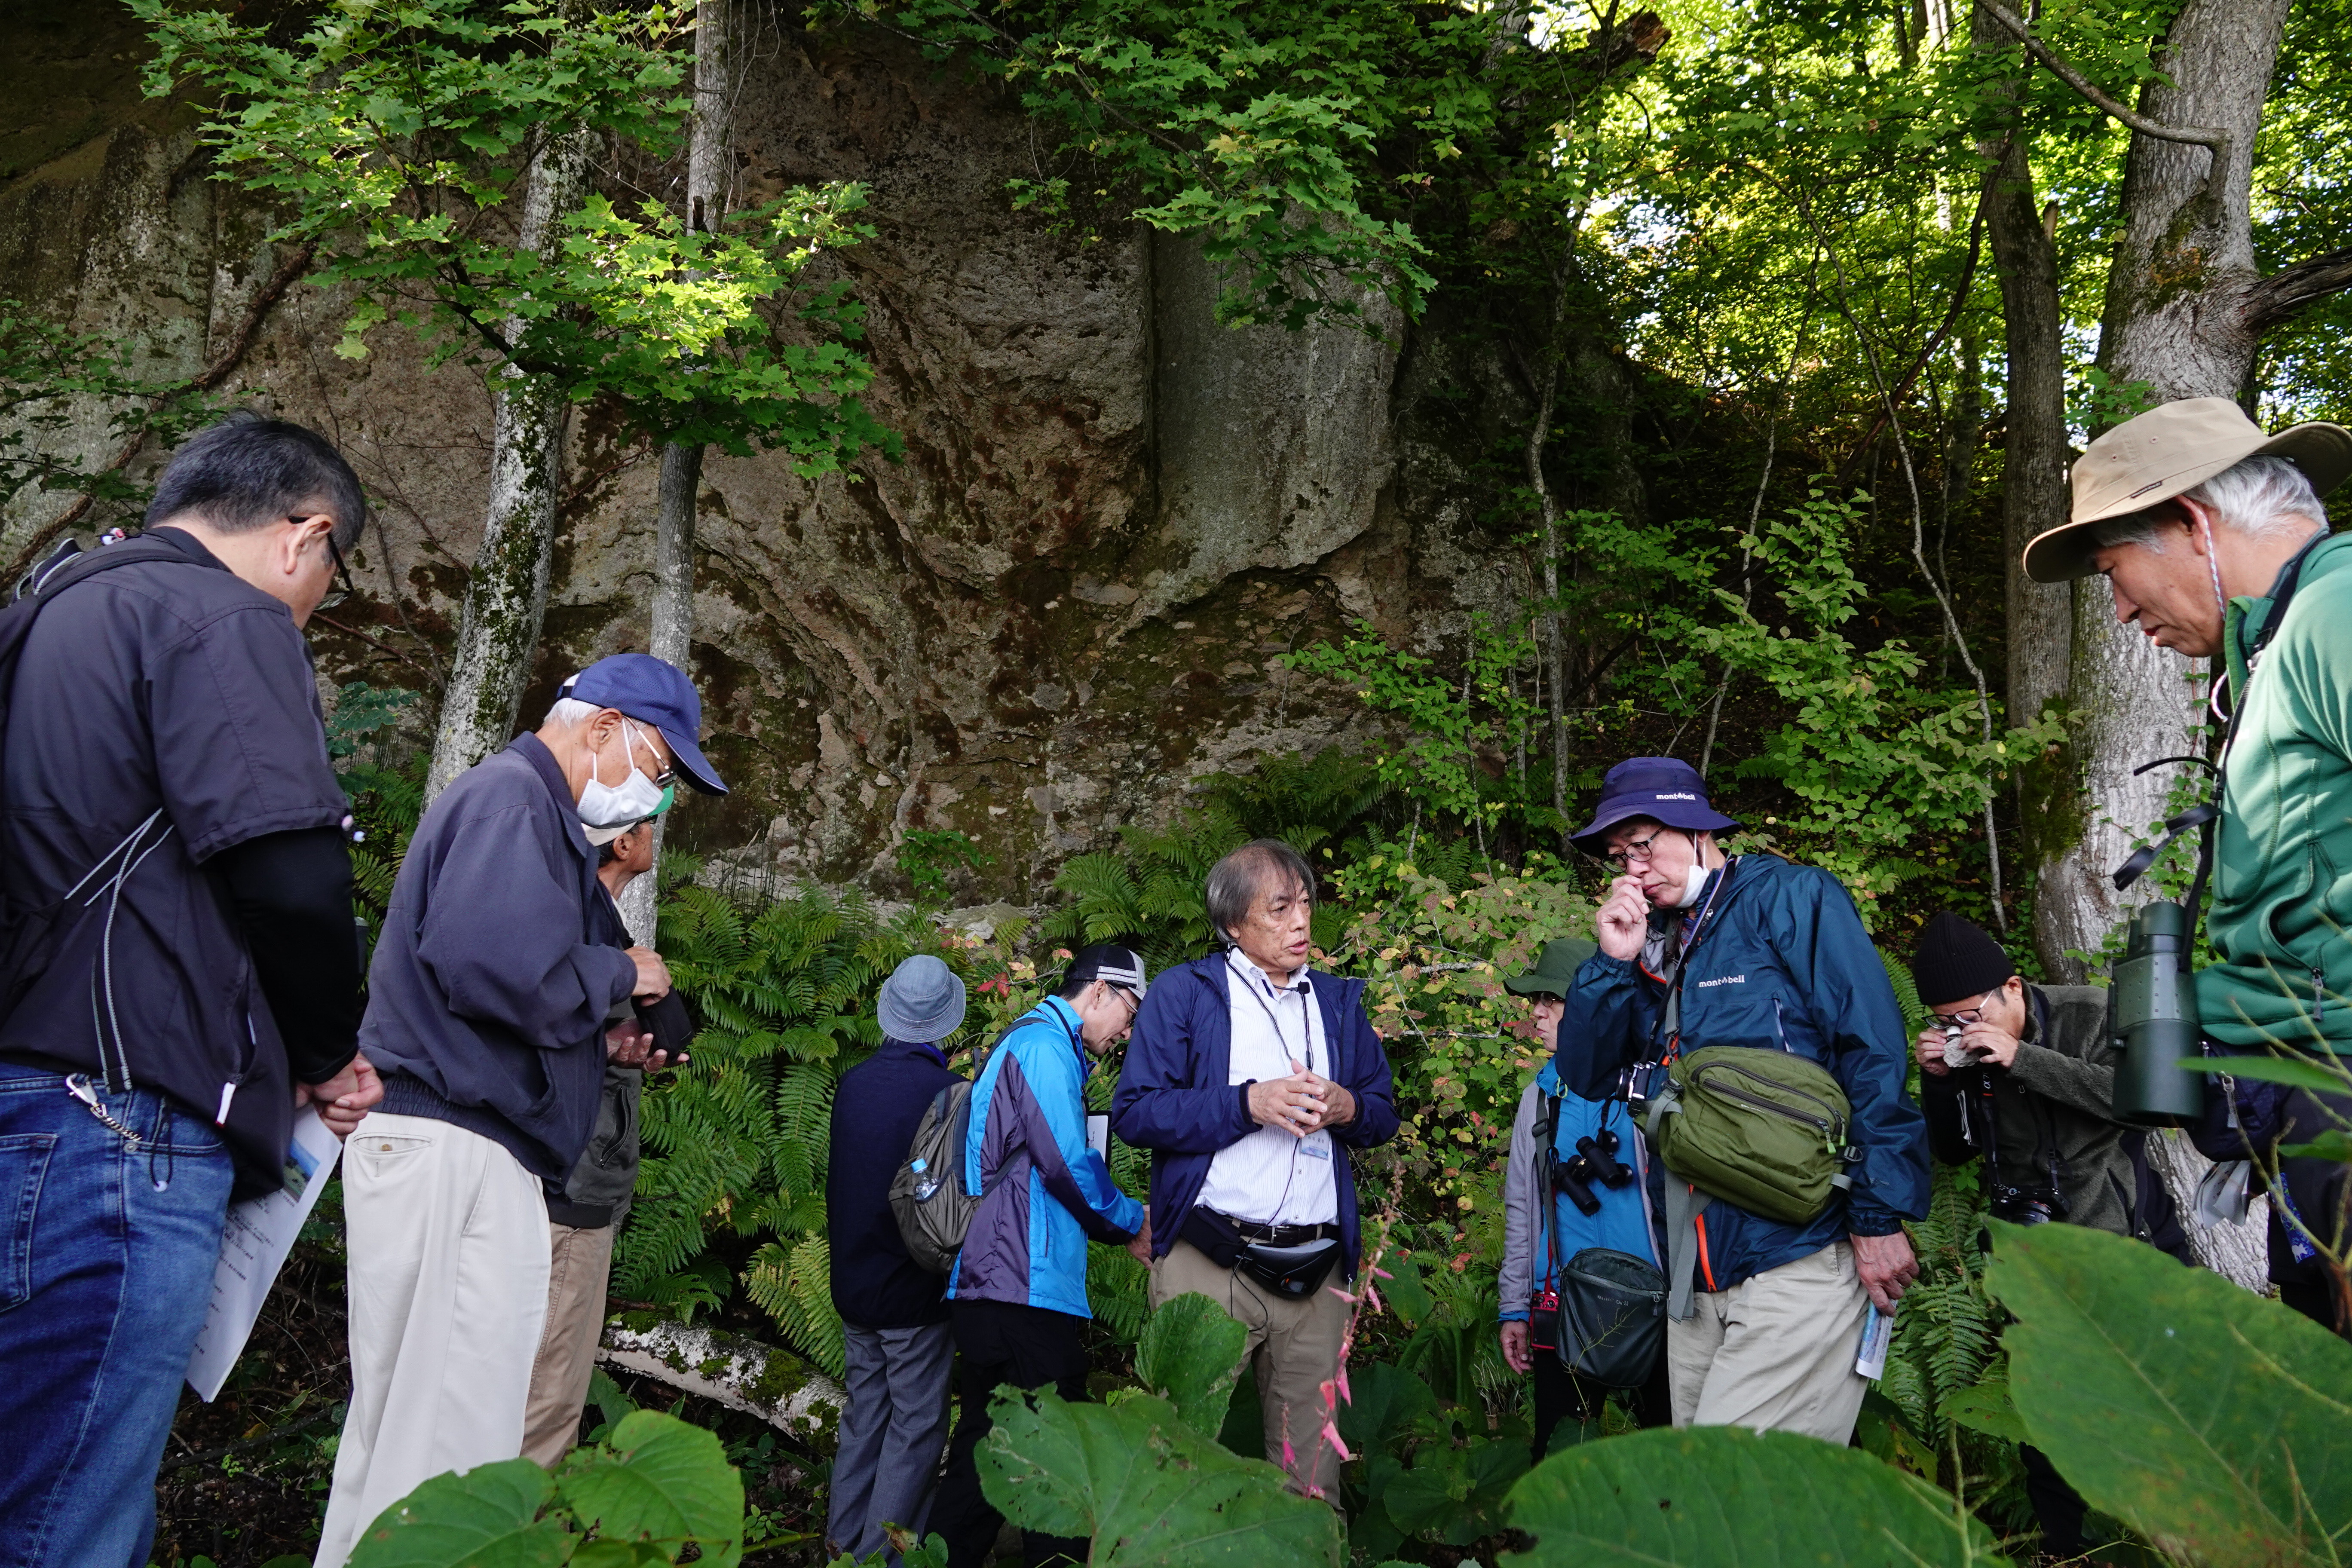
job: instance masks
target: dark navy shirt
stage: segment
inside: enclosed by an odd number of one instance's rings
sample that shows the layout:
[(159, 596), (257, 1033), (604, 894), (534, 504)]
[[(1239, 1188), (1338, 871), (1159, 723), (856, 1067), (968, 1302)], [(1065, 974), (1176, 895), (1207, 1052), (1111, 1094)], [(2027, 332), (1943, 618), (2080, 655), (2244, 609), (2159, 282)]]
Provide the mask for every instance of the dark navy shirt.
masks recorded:
[(831, 1250), (831, 1289), (835, 1309), (849, 1324), (868, 1329), (913, 1327), (947, 1321), (946, 1278), (913, 1262), (900, 1236), (887, 1198), (891, 1182), (904, 1162), (924, 1112), (939, 1091), (958, 1080), (935, 1046), (887, 1040), (878, 1051), (841, 1078), (833, 1104), (826, 1192), (827, 1231)]
[(114, 1084), (161, 1089), (209, 1125), (226, 1113), (223, 1132), (248, 1178), (276, 1178), (291, 1120), (291, 1080), (283, 1047), (225, 892), (202, 868), (212, 856), (268, 834), (336, 826), (350, 810), (330, 764), (310, 652), (286, 605), (239, 579), (190, 535), (166, 527), (114, 548), (155, 554), (75, 583), (76, 565), (64, 566), (20, 653), (0, 766), (0, 889), (21, 910), (56, 901), (116, 850), (124, 851), (68, 904), (55, 962), (0, 1030), (0, 1054), (88, 1071)]
[(445, 1120), (498, 1142), (536, 1176), (562, 1180), (593, 1131), (604, 1069), (605, 1019), (635, 986), (635, 962), (605, 942), (602, 890), (569, 786), (543, 742), (529, 733), (455, 779), (426, 810), (404, 857), (369, 973), (370, 995), (359, 1045), (385, 1078), (384, 1111)]

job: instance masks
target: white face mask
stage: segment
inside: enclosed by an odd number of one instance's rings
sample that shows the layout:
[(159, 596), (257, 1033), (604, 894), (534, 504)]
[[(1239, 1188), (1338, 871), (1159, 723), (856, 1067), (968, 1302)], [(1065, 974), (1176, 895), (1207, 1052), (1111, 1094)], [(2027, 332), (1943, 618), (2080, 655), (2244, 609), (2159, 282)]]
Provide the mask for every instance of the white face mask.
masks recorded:
[(635, 765), (635, 752), (637, 742), (635, 728), (624, 717), (623, 730), (627, 756), (625, 779), (617, 785), (608, 785), (597, 779), (598, 759), (592, 752), (592, 777), (584, 787), (578, 805), (578, 816), (585, 826), (600, 829), (631, 826), (656, 813), (663, 800), (663, 788)]
[(1689, 908), (1697, 901), (1708, 879), (1712, 874), (1712, 869), (1695, 861), (1685, 873), (1685, 882), (1679, 897), (1672, 900), (1672, 907)]

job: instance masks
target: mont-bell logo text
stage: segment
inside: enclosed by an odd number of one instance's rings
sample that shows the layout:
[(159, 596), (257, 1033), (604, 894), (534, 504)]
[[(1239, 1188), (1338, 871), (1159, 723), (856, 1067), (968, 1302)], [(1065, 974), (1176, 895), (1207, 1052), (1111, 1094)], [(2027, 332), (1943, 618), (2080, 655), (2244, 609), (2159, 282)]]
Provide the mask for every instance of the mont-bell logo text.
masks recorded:
[(1701, 980), (1696, 983), (1697, 988), (1706, 988), (1723, 985), (1745, 983), (1746, 977), (1744, 973), (1740, 973)]
[(1659, 801), (1695, 801), (1698, 798), (1695, 794), (1688, 792), (1675, 792), (1674, 793), (1656, 793), (1653, 798)]

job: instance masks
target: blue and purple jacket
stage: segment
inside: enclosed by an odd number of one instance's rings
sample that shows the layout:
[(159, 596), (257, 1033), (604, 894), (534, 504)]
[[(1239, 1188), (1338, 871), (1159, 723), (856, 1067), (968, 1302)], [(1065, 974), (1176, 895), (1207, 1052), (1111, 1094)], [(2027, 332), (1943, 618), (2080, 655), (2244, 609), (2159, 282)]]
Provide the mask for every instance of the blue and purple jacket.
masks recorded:
[[(1247, 1102), (1248, 1084), (1229, 1084), (1232, 1025), (1228, 961), (1222, 952), (1167, 969), (1153, 983), (1137, 1017), (1113, 1100), (1113, 1129), (1123, 1141), (1154, 1152), (1150, 1187), (1154, 1258), (1167, 1256), (1199, 1197), (1214, 1155), (1255, 1130)], [(1360, 1002), (1364, 982), (1311, 972), (1323, 1037), (1333, 1047), (1331, 1080), (1349, 1089), (1357, 1101), (1358, 1114), (1349, 1124), (1332, 1129), (1338, 1213), (1349, 1279), (1352, 1279), (1360, 1256), (1360, 1226), (1349, 1151), (1377, 1146), (1393, 1136), (1399, 1126), (1389, 1061)]]
[(1124, 1244), (1143, 1226), (1144, 1206), (1118, 1189), (1103, 1158), (1087, 1146), (1085, 1132), (1084, 1083), (1088, 1068), (1078, 1015), (1066, 1000), (1051, 996), (1023, 1018), (992, 1051), (973, 1089), (965, 1156), (967, 1187), (982, 1194), (948, 1284), (950, 1300), (1001, 1301), (1091, 1318), (1086, 1287), (1088, 1239)]

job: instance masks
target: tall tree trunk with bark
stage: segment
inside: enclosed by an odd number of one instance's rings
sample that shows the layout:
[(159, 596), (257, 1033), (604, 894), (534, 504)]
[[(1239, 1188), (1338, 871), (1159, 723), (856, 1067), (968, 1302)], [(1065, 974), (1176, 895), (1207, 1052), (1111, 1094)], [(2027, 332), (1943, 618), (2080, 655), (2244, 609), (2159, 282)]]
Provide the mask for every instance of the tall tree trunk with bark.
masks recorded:
[[(2068, 585), (2032, 584), (2019, 565), (2025, 542), (2064, 513), (2070, 451), (2064, 408), (2065, 364), (2055, 248), (2036, 201), (2028, 138), (2013, 119), (2006, 134), (1981, 148), (1993, 165), (1987, 176), (1986, 228), (2002, 292), (2007, 362), (2002, 479), (2008, 640), (2007, 707), (2011, 723), (2029, 721), (2066, 694), (2073, 600)], [(2028, 770), (2021, 820), (2028, 858), (2042, 864), (2063, 847), (2048, 843), (2042, 826), (2052, 818), (2052, 793), (2070, 792), (2074, 784), (2063, 769), (2044, 764)], [(2012, 40), (1980, 10), (1974, 14), (1972, 37), (1978, 47), (2000, 48)], [(2037, 914), (2036, 942), (2048, 968), (2055, 958)], [(2002, 85), (2012, 103), (2021, 93), (2023, 83), (2013, 79)]]
[[(659, 473), (648, 651), (691, 675), (691, 645), (694, 617), (694, 551), (704, 447), (673, 441), (665, 446)], [(687, 201), (688, 223), (698, 229), (714, 229), (722, 221), (732, 173), (728, 150), (732, 0), (701, 0), (698, 7), (693, 121), (689, 142)], [(618, 901), (625, 924), (637, 942), (650, 945), (656, 933), (658, 869), (635, 879)], [(654, 828), (656, 868), (666, 825), (657, 820)]]
[[(488, 503), (484, 532), (471, 570), (425, 793), (427, 800), (511, 737), (541, 632), (548, 590), (550, 559), (562, 480), (562, 442), (570, 403), (564, 388), (548, 379), (509, 369), (496, 389)], [(551, 142), (534, 159), (528, 174), (520, 242), (523, 247), (551, 255), (559, 238), (559, 218), (578, 206), (585, 193), (589, 147), (586, 136), (574, 134)], [(509, 333), (520, 333), (522, 323), (509, 322)]]

